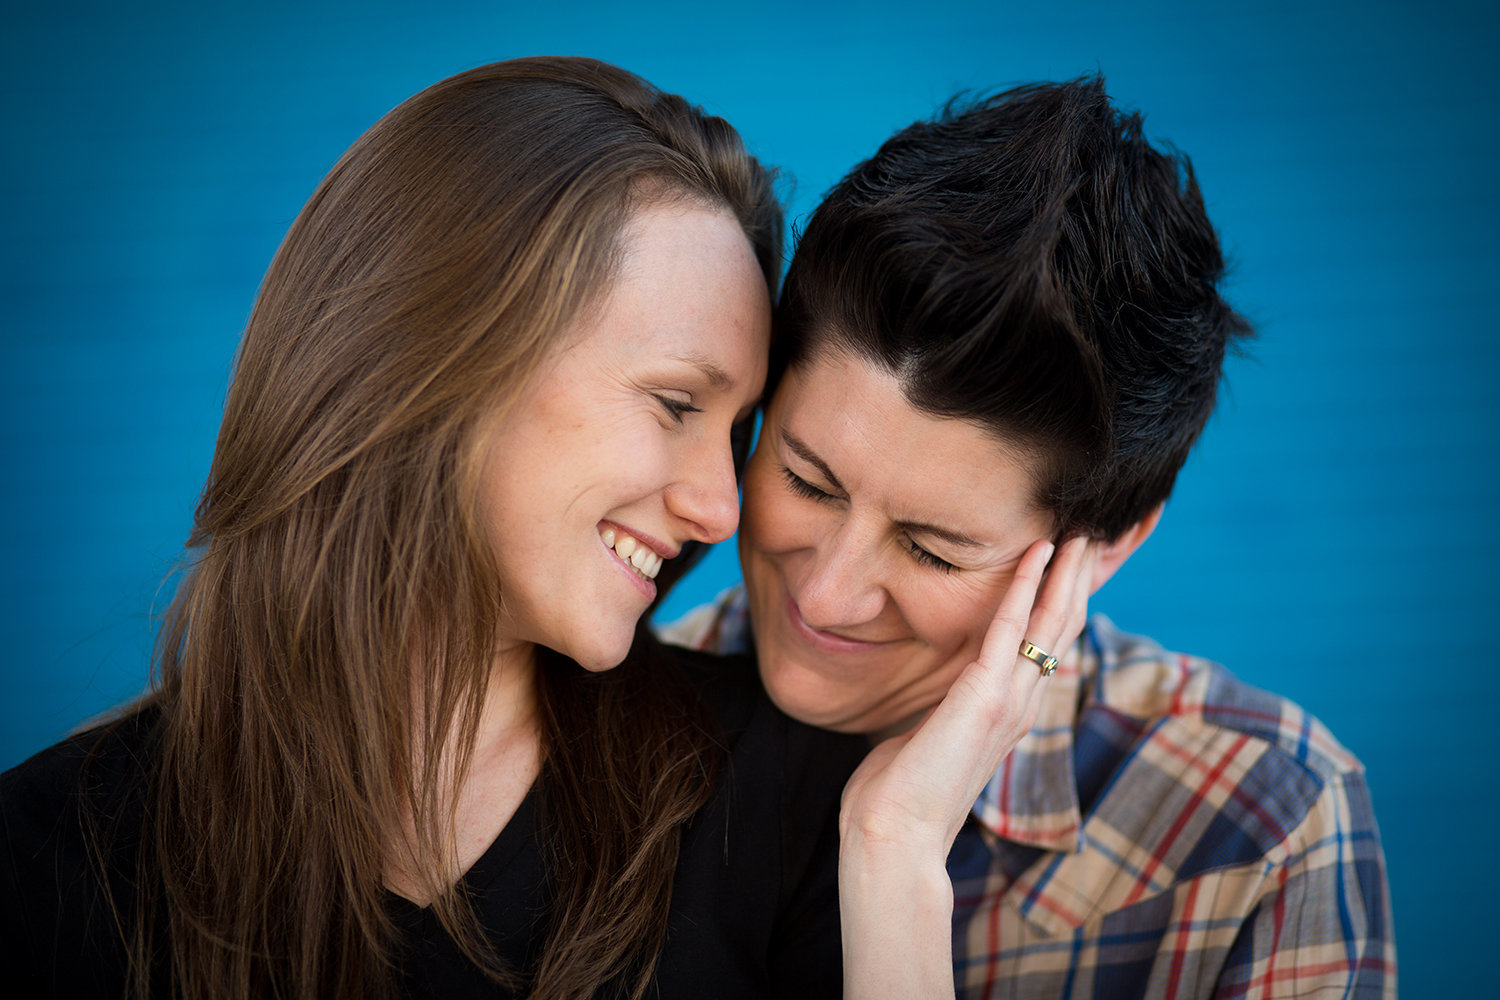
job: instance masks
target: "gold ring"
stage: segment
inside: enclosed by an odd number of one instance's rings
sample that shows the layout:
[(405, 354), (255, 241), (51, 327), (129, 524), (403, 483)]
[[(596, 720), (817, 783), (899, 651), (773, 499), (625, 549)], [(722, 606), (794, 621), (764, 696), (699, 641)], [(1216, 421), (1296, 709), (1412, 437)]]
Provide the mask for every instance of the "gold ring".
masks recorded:
[(1057, 657), (1047, 653), (1029, 641), (1024, 641), (1020, 649), (1020, 655), (1031, 660), (1038, 665), (1042, 676), (1047, 677), (1054, 673), (1059, 662)]

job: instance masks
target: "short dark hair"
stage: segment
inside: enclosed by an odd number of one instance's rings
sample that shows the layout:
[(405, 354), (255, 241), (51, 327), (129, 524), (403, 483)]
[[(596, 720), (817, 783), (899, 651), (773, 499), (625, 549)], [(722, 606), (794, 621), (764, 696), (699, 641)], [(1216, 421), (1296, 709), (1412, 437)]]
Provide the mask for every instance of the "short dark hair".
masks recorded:
[(924, 412), (974, 421), (1031, 458), (1038, 506), (1052, 513), (1056, 533), (1115, 539), (1169, 496), (1178, 471), (1212, 410), (1227, 345), (1252, 330), (1218, 293), (1225, 265), (1188, 157), (1145, 140), (1141, 115), (1113, 108), (1100, 76), (1068, 82), (1025, 85), (907, 127), (839, 182), (812, 215), (798, 243), (781, 300), (772, 374), (839, 348), (879, 364), (899, 378), (909, 402)]

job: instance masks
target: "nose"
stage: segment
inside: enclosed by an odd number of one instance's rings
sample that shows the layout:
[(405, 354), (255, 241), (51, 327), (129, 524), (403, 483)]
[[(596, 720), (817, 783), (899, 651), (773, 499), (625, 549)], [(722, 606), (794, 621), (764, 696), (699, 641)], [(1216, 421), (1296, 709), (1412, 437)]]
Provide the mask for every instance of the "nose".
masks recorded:
[(836, 531), (812, 547), (799, 579), (791, 584), (797, 589), (793, 595), (804, 621), (815, 628), (829, 629), (848, 628), (872, 621), (880, 615), (887, 600), (878, 549), (878, 540), (856, 523), (846, 519)]
[(702, 542), (715, 543), (728, 539), (737, 529), (739, 517), (739, 485), (735, 473), (729, 436), (724, 434), (720, 440), (702, 442), (687, 455), (679, 475), (665, 493), (668, 510), (687, 523), (689, 536)]

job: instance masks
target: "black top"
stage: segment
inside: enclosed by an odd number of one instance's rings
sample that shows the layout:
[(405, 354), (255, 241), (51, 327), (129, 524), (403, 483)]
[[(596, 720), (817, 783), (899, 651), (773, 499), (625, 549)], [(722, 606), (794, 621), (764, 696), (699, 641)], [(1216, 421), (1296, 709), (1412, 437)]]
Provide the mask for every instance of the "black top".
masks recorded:
[[(794, 722), (770, 705), (747, 658), (720, 659), (667, 647), (717, 718), (728, 754), (710, 802), (684, 827), (665, 944), (655, 974), (656, 997), (837, 997), (841, 989), (837, 880), (837, 809), (843, 783), (866, 749), (862, 740), (822, 732)], [(152, 759), (149, 721), (136, 718), (104, 738), (86, 733), (54, 746), (0, 776), (0, 980), (8, 996), (122, 996), (124, 967), (122, 943), (90, 862), (81, 804), (86, 798), (125, 835), (109, 842), (112, 859), (133, 857), (141, 808), (140, 789)], [(540, 949), (550, 899), (532, 794), (464, 878), (487, 934), (512, 968), (527, 968)], [(398, 958), (405, 988), (410, 995), (453, 998), (506, 995), (465, 960), (430, 912), (391, 893), (390, 912), (402, 934)], [(117, 913), (134, 915), (127, 871), (116, 862), (111, 879)]]

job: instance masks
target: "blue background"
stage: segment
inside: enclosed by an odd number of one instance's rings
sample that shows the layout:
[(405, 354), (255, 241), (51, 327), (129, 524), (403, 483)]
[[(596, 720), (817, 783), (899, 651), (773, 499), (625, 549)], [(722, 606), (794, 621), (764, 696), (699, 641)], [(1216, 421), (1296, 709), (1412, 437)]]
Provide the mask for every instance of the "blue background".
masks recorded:
[[(1224, 661), (1249, 680), (1293, 697), (1321, 717), (1367, 763), (1390, 863), (1403, 981), (1408, 997), (1456, 996), (1493, 986), (1485, 956), (1500, 885), (1496, 860), (1496, 675), (1484, 658), (1497, 554), (1496, 267), (1496, 18), (1489, 5), (1360, 3), (1099, 3), (863, 3), (849, 13), (814, 3), (741, 5), (713, 15), (698, 3), (565, 4), (257, 3), (35, 4), (8, 15), (0, 44), (5, 238), (0, 246), (0, 565), (0, 766), (8, 766), (142, 686), (153, 628), (208, 463), (232, 354), (260, 277), (287, 225), (338, 154), (384, 111), (430, 82), (480, 62), (537, 52), (588, 54), (617, 62), (730, 118), (760, 156), (787, 169), (792, 216), (887, 135), (961, 90), (1103, 70), (1117, 101), (1145, 109), (1149, 131), (1191, 152), (1235, 270), (1229, 292), (1262, 331), (1251, 358), (1232, 362), (1222, 403), (1153, 540), (1095, 600), (1121, 626)], [(724, 549), (673, 598), (677, 611), (710, 595), (734, 577), (733, 551)]]

